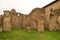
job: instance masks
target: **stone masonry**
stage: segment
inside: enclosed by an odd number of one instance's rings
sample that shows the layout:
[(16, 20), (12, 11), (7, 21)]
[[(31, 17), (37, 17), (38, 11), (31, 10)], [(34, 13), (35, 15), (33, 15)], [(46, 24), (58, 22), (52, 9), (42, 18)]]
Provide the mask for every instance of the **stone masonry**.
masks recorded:
[(0, 32), (2, 32), (2, 26), (3, 22), (2, 15), (0, 15)]
[(3, 22), (3, 31), (11, 31), (11, 21), (10, 12), (8, 11), (4, 11)]
[[(5, 10), (4, 13), (4, 15), (0, 16), (0, 32), (3, 31), (11, 31), (11, 28), (22, 28), (28, 32), (31, 32), (32, 27), (33, 28), (37, 30), (39, 32), (44, 32), (45, 28), (45, 24), (44, 26), (45, 22), (45, 9), (41, 8), (37, 8), (33, 9), (31, 13), (29, 15), (25, 15), (17, 12), (15, 11), (17, 10), (13, 9), (10, 11)], [(59, 13), (58, 8), (57, 10), (53, 10), (52, 12), (52, 9), (49, 17), (49, 21), (48, 25), (49, 23), (48, 29), (49, 27), (49, 31), (54, 31), (58, 29), (59, 31), (60, 29), (60, 18), (59, 20), (60, 16), (58, 16), (58, 15), (60, 12)], [(57, 13), (58, 10), (58, 14)]]
[(44, 32), (45, 28), (48, 28), (50, 30), (48, 31), (53, 31), (60, 30), (60, 0), (57, 0), (48, 5), (42, 8), (36, 8), (31, 11), (29, 15), (26, 15), (18, 12), (17, 13), (15, 9), (11, 9), (11, 11), (5, 10), (3, 15), (0, 15), (0, 32), (5, 31), (11, 31), (11, 28), (23, 28), (25, 31), (30, 32), (31, 32), (32, 28), (37, 30), (39, 32)]

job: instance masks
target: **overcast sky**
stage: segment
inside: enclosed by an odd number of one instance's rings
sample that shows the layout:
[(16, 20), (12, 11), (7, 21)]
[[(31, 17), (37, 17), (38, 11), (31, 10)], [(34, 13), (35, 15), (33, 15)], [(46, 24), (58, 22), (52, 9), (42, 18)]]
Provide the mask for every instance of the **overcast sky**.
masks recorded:
[(3, 14), (3, 10), (11, 10), (12, 8), (16, 9), (16, 11), (24, 14), (28, 14), (32, 11), (31, 10), (37, 7), (41, 8), (50, 3), (54, 1), (55, 0), (0, 0), (0, 14)]

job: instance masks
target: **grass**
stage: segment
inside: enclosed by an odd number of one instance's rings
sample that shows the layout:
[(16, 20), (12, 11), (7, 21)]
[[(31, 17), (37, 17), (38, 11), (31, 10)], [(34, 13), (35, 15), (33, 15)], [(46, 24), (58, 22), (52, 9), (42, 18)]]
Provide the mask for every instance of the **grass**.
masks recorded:
[(35, 31), (37, 30), (32, 30), (30, 33), (25, 31), (22, 29), (12, 29), (12, 31), (10, 32), (1, 32), (0, 35), (0, 40), (60, 40), (60, 32), (52, 32), (46, 31), (42, 33)]

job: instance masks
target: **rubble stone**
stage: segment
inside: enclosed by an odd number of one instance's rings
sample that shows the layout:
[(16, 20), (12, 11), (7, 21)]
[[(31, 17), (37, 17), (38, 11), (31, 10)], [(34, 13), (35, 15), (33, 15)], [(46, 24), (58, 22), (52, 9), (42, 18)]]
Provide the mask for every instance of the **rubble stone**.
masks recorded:
[(3, 31), (11, 31), (11, 18), (9, 14), (11, 13), (8, 11), (4, 11), (3, 23)]
[(0, 17), (0, 32), (2, 32), (2, 26), (3, 28), (2, 24), (3, 26), (3, 20), (2, 22), (3, 19), (1, 14)]

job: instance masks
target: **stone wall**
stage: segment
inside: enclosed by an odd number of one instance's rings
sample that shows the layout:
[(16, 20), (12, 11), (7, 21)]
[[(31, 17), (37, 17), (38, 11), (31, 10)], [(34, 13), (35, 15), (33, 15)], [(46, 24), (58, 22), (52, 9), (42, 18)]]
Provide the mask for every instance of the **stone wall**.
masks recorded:
[(4, 31), (2, 30), (3, 22), (3, 18), (2, 17), (4, 16), (0, 15), (0, 32)]
[(51, 10), (49, 18), (49, 30), (51, 31), (55, 31), (55, 30), (57, 26), (56, 20), (57, 18), (57, 14), (55, 10), (51, 9), (50, 12)]
[(12, 27), (16, 27), (17, 28), (22, 27), (23, 23), (23, 14), (19, 13), (17, 13), (15, 9), (12, 9), (11, 12), (11, 17)]
[[(46, 21), (45, 14), (46, 16), (45, 9), (41, 8), (36, 8), (34, 9), (33, 9), (31, 13), (28, 15), (22, 14), (15, 11), (15, 9), (13, 9), (10, 11), (5, 10), (4, 13), (4, 15), (2, 16), (0, 16), (0, 32), (3, 31), (11, 31), (11, 28), (23, 28), (25, 31), (30, 32), (31, 32), (31, 30), (32, 28), (37, 30), (39, 32), (44, 32), (45, 28), (45, 23)], [(49, 21), (48, 19), (49, 22), (48, 23), (49, 27), (48, 25), (50, 31), (54, 31), (58, 29), (59, 31), (60, 29), (60, 14), (59, 16), (60, 12), (60, 9), (55, 9), (57, 10), (52, 9), (49, 11), (51, 11), (49, 17)], [(58, 14), (57, 15), (57, 13), (58, 13)]]
[(52, 4), (44, 8), (45, 10), (45, 27), (48, 27), (49, 23), (48, 25), (49, 21), (50, 9), (55, 9), (53, 10), (58, 9), (60, 8), (60, 0), (58, 0), (58, 2)]
[(23, 20), (23, 28), (28, 32), (32, 31), (31, 30), (31, 21), (30, 17), (31, 19), (30, 15), (24, 15)]
[(11, 22), (10, 11), (4, 11), (3, 22), (3, 31), (11, 31)]
[(11, 28), (23, 28), (25, 31), (30, 32), (31, 32), (32, 28), (37, 30), (39, 32), (44, 32), (45, 28), (48, 28), (50, 30), (48, 31), (53, 31), (60, 30), (60, 1), (56, 2), (56, 3), (49, 6), (45, 8), (36, 8), (32, 10), (33, 11), (29, 13), (31, 14), (27, 15), (20, 13), (16, 12), (16, 10), (15, 9), (11, 9), (11, 11), (6, 10), (4, 11), (4, 15), (1, 16), (0, 14), (0, 32), (5, 31), (11, 31)]
[(42, 8), (36, 8), (34, 9), (33, 9), (31, 13), (30, 13), (32, 26), (33, 28), (38, 30), (40, 32), (44, 32), (44, 23), (45, 17), (44, 19), (45, 15), (45, 10)]

